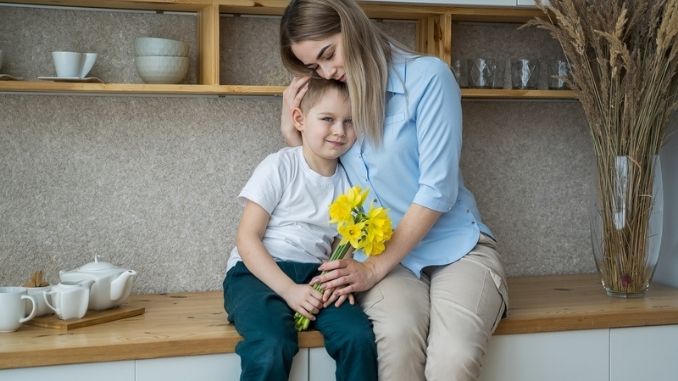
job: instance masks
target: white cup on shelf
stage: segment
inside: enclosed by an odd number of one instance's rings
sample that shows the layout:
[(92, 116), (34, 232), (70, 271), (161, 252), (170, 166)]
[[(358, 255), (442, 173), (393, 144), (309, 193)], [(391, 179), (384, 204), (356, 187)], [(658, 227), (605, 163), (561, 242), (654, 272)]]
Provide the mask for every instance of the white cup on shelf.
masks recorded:
[[(0, 287), (0, 332), (12, 332), (17, 330), (23, 323), (33, 319), (36, 313), (36, 302), (34, 297), (27, 295), (26, 289), (22, 287)], [(26, 312), (25, 304), (27, 299), (32, 305), (30, 312)]]
[(80, 319), (84, 317), (88, 308), (90, 293), (90, 289), (95, 280), (90, 280), (77, 283), (62, 282), (54, 286), (48, 291), (42, 293), (45, 303), (51, 310), (55, 312), (59, 319), (63, 320)]
[(84, 78), (89, 72), (96, 61), (97, 53), (85, 53), (62, 51), (54, 51), (52, 54), (57, 77), (64, 78)]

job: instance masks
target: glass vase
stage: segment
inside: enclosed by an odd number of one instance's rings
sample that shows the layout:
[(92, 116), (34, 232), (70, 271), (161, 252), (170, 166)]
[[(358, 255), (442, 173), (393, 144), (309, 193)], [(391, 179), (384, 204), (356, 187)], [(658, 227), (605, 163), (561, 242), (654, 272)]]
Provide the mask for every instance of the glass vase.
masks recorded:
[(601, 276), (602, 285), (609, 296), (620, 297), (642, 297), (650, 284), (658, 259), (661, 242), (663, 222), (663, 186), (659, 156), (655, 155), (644, 160), (636, 160), (628, 156), (613, 156), (597, 159), (597, 182), (590, 214), (592, 244), (596, 266)]

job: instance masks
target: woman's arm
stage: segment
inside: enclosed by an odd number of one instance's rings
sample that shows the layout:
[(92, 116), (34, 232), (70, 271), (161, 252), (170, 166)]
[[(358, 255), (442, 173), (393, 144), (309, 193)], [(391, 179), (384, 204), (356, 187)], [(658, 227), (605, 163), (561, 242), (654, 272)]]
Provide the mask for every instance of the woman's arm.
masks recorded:
[(321, 294), (308, 285), (302, 285), (294, 283), (277, 265), (263, 244), (262, 240), (270, 217), (266, 210), (254, 202), (248, 201), (245, 206), (238, 228), (236, 242), (239, 253), (249, 271), (284, 299), (293, 310), (305, 316), (311, 320), (315, 320), (314, 316), (322, 306)]
[(428, 233), (441, 214), (451, 209), (458, 196), (459, 163), (461, 152), (461, 95), (460, 90), (446, 64), (438, 59), (427, 59), (411, 63), (414, 65), (422, 65), (413, 71), (421, 75), (416, 81), (425, 81), (426, 86), (421, 86), (422, 92), (416, 105), (416, 119), (417, 145), (419, 176), (417, 180), (419, 187), (397, 227), (392, 238), (386, 245), (386, 251), (379, 256), (371, 257), (363, 263), (352, 261), (325, 264), (320, 268), (336, 270), (321, 280), (329, 286), (337, 288), (334, 297), (347, 293), (367, 290), (383, 278), (409, 254)]
[(295, 76), (288, 87), (283, 91), (283, 101), (281, 113), (281, 131), (285, 143), (289, 146), (299, 146), (302, 144), (300, 132), (294, 127), (292, 116), (292, 110), (300, 106), (301, 101), (307, 90), (310, 77), (297, 77)]
[(358, 262), (352, 259), (346, 259), (324, 263), (319, 269), (329, 273), (314, 278), (310, 284), (321, 283), (325, 289), (335, 289), (334, 293), (326, 299), (325, 305), (337, 298), (350, 293), (368, 290), (387, 275), (425, 236), (438, 219), (441, 213), (416, 204), (411, 204), (395, 231), (385, 250), (381, 255), (369, 257), (365, 262)]

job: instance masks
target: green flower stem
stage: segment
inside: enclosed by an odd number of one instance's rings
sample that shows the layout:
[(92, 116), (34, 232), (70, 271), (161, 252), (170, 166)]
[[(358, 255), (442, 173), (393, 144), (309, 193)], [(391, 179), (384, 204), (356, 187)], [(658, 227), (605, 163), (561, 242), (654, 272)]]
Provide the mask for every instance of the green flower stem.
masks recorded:
[[(300, 332), (308, 329), (310, 324), (310, 320), (304, 316), (297, 312), (296, 312), (294, 316), (295, 326), (296, 331)], [(350, 243), (345, 243), (337, 246), (331, 255), (329, 259), (331, 261), (342, 259), (346, 254), (350, 248)], [(320, 284), (315, 284), (313, 287), (314, 289), (322, 294), (324, 290)], [(323, 271), (320, 275), (324, 275), (327, 271)]]

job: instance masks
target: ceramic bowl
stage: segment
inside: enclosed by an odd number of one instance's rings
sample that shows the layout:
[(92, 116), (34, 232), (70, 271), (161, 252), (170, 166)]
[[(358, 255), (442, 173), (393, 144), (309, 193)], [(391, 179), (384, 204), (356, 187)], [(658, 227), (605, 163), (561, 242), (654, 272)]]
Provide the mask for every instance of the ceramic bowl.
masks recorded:
[(176, 40), (162, 38), (148, 37), (140, 37), (135, 39), (135, 50), (136, 56), (171, 56), (184, 57), (188, 56), (189, 48), (188, 44), (184, 42)]
[(145, 83), (162, 84), (174, 84), (182, 82), (187, 73), (189, 64), (189, 57), (159, 56), (136, 56), (135, 61), (137, 71)]

